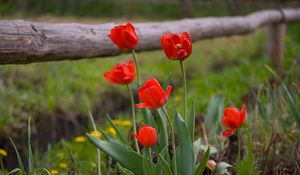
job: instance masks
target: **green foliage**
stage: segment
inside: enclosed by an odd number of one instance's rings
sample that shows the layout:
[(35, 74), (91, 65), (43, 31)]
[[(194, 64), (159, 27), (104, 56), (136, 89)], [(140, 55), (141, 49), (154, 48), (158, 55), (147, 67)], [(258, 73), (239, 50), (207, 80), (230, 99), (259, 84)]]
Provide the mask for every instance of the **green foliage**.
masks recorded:
[(142, 156), (122, 145), (118, 143), (109, 141), (103, 141), (96, 138), (87, 134), (88, 139), (96, 146), (114, 159), (118, 161), (118, 163), (135, 174), (143, 174), (143, 166), (145, 160), (148, 164), (149, 160), (146, 159)]
[(197, 167), (194, 173), (194, 175), (202, 175), (206, 167), (207, 162), (209, 158), (210, 152), (210, 148), (209, 146), (205, 153), (203, 158)]
[(174, 116), (175, 126), (175, 131), (178, 135), (179, 145), (176, 151), (177, 170), (178, 174), (193, 174), (195, 169), (195, 161), (193, 147), (193, 143), (191, 139), (190, 134), (185, 122), (180, 115), (176, 112)]
[(239, 167), (237, 167), (237, 175), (250, 175), (254, 174), (254, 158), (253, 147), (251, 138), (250, 133), (247, 127), (246, 129), (247, 145), (247, 154), (245, 158), (239, 163)]

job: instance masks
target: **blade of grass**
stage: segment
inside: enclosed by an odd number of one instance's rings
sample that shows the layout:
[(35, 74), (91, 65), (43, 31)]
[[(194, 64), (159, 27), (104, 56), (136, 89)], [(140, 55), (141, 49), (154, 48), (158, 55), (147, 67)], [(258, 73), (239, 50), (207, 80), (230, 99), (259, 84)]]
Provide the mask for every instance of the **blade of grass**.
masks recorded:
[(209, 158), (210, 152), (210, 147), (208, 147), (206, 152), (205, 153), (205, 154), (199, 165), (197, 167), (194, 173), (194, 175), (202, 175), (205, 169), (207, 162)]
[(31, 147), (31, 117), (29, 117), (28, 122), (28, 167), (29, 173), (33, 173), (35, 175), (36, 173), (34, 171), (34, 164), (33, 155)]
[[(101, 152), (99, 148), (97, 148), (97, 161), (98, 171), (98, 175), (101, 175)], [(96, 124), (94, 120), (93, 116), (90, 110), (89, 109), (88, 107), (88, 111), (89, 117), (93, 126), (93, 128), (96, 133), (98, 132), (97, 129)]]
[(14, 148), (15, 152), (16, 153), (19, 166), (19, 167), (22, 171), (24, 174), (26, 172), (24, 166), (22, 159), (16, 146), (14, 142), (10, 136), (9, 139), (11, 142)]

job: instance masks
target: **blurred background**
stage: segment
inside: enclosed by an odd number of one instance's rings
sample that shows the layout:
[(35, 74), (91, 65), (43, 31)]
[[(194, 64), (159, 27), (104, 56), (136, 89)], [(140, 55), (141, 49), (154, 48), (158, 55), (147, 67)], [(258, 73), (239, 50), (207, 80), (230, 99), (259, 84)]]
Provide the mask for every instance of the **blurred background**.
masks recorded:
[[(4, 165), (10, 169), (16, 167), (17, 161), (8, 136), (13, 138), (24, 156), (26, 156), (27, 122), (30, 115), (32, 119), (32, 143), (38, 166), (58, 169), (63, 172), (68, 172), (67, 168), (60, 167), (61, 163), (65, 163), (69, 167), (74, 164), (78, 165), (78, 172), (93, 172), (94, 165), (91, 156), (96, 152), (86, 153), (86, 146), (78, 145), (75, 138), (91, 130), (91, 124), (88, 117), (88, 107), (91, 111), (100, 127), (109, 129), (104, 117), (107, 112), (115, 119), (125, 120), (130, 119), (130, 98), (125, 87), (112, 85), (104, 81), (102, 74), (119, 61), (131, 59), (130, 53), (113, 57), (67, 61), (38, 63), (23, 65), (0, 65), (0, 148), (7, 150), (8, 155), (4, 157)], [(196, 106), (198, 127), (204, 121), (208, 122), (207, 126), (210, 143), (218, 143), (220, 128), (215, 130), (215, 123), (210, 118), (221, 115), (220, 110), (229, 105), (239, 106), (243, 103), (249, 104), (249, 115), (258, 116), (260, 121), (263, 115), (269, 117), (278, 112), (271, 110), (272, 114), (268, 115), (269, 110), (268, 106), (273, 97), (266, 92), (278, 85), (278, 81), (266, 67), (266, 65), (273, 66), (266, 50), (267, 44), (268, 28), (262, 28), (255, 32), (247, 35), (211, 39), (194, 43), (192, 56), (185, 61), (189, 88), (188, 93), (189, 105), (194, 101)], [(98, 24), (108, 22), (147, 22), (199, 17), (245, 15), (258, 10), (300, 6), (300, 0), (131, 0), (0, 0), (0, 19), (22, 19), (43, 22), (74, 22)], [(182, 97), (183, 91), (181, 83), (179, 64), (166, 59), (162, 50), (138, 53), (142, 68), (142, 79), (145, 80), (150, 77), (155, 77), (162, 81), (169, 79), (174, 88), (168, 103), (168, 108), (182, 110)], [(299, 90), (300, 74), (300, 24), (287, 24), (287, 32), (284, 40), (285, 44), (284, 61), (285, 74), (284, 79), (288, 85), (295, 85)], [(272, 133), (270, 127), (271, 123), (266, 117), (263, 125), (265, 136), (256, 140), (267, 140)], [(279, 126), (286, 131), (295, 121)], [(250, 125), (254, 135), (260, 130)], [(201, 128), (198, 128), (197, 136), (201, 136)], [(74, 163), (71, 155), (74, 155), (78, 161)], [(286, 161), (290, 156), (285, 151)], [(299, 97), (298, 90), (293, 96)], [(256, 108), (259, 103), (260, 109)]]

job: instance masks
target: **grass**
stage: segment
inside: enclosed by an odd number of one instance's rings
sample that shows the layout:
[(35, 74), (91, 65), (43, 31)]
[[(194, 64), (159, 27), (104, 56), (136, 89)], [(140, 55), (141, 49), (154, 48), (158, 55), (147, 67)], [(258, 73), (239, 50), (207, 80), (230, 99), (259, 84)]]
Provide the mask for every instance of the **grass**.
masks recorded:
[[(3, 136), (11, 135), (19, 124), (26, 123), (29, 115), (34, 119), (41, 118), (40, 114), (56, 111), (62, 109), (69, 113), (80, 113), (87, 116), (87, 106), (94, 110), (100, 110), (104, 113), (117, 109), (108, 105), (98, 106), (99, 102), (108, 101), (114, 102), (118, 96), (123, 94), (127, 98), (126, 87), (112, 85), (104, 81), (102, 76), (105, 71), (120, 61), (130, 59), (131, 54), (125, 54), (120, 56), (87, 60), (38, 63), (26, 65), (6, 65), (0, 67), (0, 129)], [(263, 88), (273, 75), (264, 65), (272, 65), (265, 52), (266, 34), (265, 30), (261, 30), (256, 33), (240, 37), (222, 38), (202, 41), (194, 44), (192, 56), (185, 61), (188, 79), (188, 102), (195, 101), (197, 114), (203, 116), (212, 96), (219, 94), (225, 97), (225, 106), (231, 105), (238, 106), (242, 103), (242, 98), (254, 89), (260, 89), (263, 94), (259, 97), (262, 105), (260, 111), (253, 107), (250, 116), (254, 116), (258, 124), (249, 126), (251, 133), (266, 147), (273, 131), (267, 128), (274, 123), (266, 123), (273, 120), (269, 116), (276, 116), (276, 122), (283, 121), (290, 116), (298, 116), (294, 113), (288, 113), (291, 105), (289, 99), (284, 99), (284, 105), (276, 111), (276, 107), (282, 104), (282, 99), (272, 100), (273, 94), (268, 96), (267, 92), (271, 91), (270, 87)], [(137, 53), (142, 67), (142, 77), (144, 81), (150, 77), (155, 77), (162, 82), (170, 77), (170, 82), (174, 87), (167, 106), (171, 110), (178, 109), (182, 113), (181, 105), (183, 91), (181, 81), (180, 67), (178, 62), (167, 60), (162, 51), (153, 51), (149, 52)], [(86, 149), (93, 150), (91, 145), (75, 143), (69, 140), (64, 140), (54, 145), (45, 154), (36, 152), (37, 158), (42, 160), (36, 163), (42, 167), (57, 168), (61, 171), (68, 171), (58, 167), (60, 163), (67, 163), (69, 167), (78, 168), (80, 172), (91, 172), (94, 167), (96, 149), (87, 153)], [(299, 35), (296, 31), (300, 27), (295, 25), (288, 28), (288, 34), (286, 38), (286, 55), (285, 67), (287, 71), (288, 85), (295, 83), (296, 90), (291, 92), (295, 97), (299, 89), (299, 77), (300, 73), (297, 67), (299, 63)], [(289, 126), (296, 121), (292, 119), (284, 126), (279, 125), (286, 122), (276, 123), (282, 131), (288, 133)], [(117, 115), (118, 118), (128, 118), (129, 111), (120, 110), (121, 115)], [(292, 143), (280, 147), (291, 149), (294, 140), (285, 139)], [(274, 105), (274, 110), (269, 113), (264, 113), (269, 105)], [(118, 92), (112, 95), (112, 99), (106, 99), (106, 93)], [(269, 117), (264, 119), (265, 123), (261, 122), (260, 116)], [(296, 105), (299, 105), (299, 98), (295, 98)], [(97, 114), (98, 120), (105, 117)], [(104, 156), (102, 160), (112, 161)], [(279, 90), (278, 97), (284, 92)], [(295, 138), (294, 129), (291, 135)], [(282, 113), (287, 114), (280, 119)], [(102, 165), (104, 169), (110, 166)], [(89, 130), (85, 129), (82, 134)], [(263, 137), (259, 136), (262, 132)], [(131, 107), (125, 105), (128, 109)]]

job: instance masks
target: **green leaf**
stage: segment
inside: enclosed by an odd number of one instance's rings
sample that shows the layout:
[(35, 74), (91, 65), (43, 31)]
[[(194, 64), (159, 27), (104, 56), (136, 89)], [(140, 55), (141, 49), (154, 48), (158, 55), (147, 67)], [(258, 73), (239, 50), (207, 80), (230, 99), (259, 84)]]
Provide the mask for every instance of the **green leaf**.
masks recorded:
[[(143, 174), (143, 162), (145, 158), (121, 144), (116, 142), (104, 141), (101, 140), (88, 134), (87, 133), (87, 137), (91, 143), (98, 147), (98, 148), (117, 161), (121, 165), (127, 169), (131, 171), (136, 175)], [(150, 161), (146, 159), (145, 161)]]
[(106, 116), (107, 114), (107, 119), (112, 127), (116, 130), (117, 134), (117, 135), (122, 142), (128, 145), (128, 143), (126, 139), (123, 135), (119, 128), (112, 122), (111, 118), (107, 113)]
[(206, 167), (207, 162), (209, 158), (210, 152), (210, 147), (208, 147), (206, 152), (205, 153), (203, 158), (200, 163), (197, 167), (194, 173), (194, 175), (202, 175)]
[(189, 132), (190, 132), (191, 140), (194, 141), (194, 137), (195, 121), (195, 106), (194, 102), (192, 102), (192, 106), (191, 107), (189, 116), (187, 124), (188, 124)]
[(14, 169), (9, 172), (8, 171), (8, 175), (9, 175), (13, 174), (18, 173), (23, 171), (19, 168), (16, 168)]
[(16, 146), (11, 137), (9, 137), (9, 139), (11, 142), (14, 148), (15, 152), (16, 153), (19, 166), (19, 167), (22, 171), (24, 174), (26, 172), (24, 167), (22, 159)]
[(163, 157), (160, 153), (158, 156), (157, 169), (161, 170), (162, 172), (163, 170), (163, 175), (171, 175), (173, 174), (170, 167), (168, 163)]
[[(198, 155), (201, 149), (201, 138), (197, 139), (196, 142), (195, 140), (193, 144), (194, 150), (194, 157), (196, 158)], [(195, 160), (196, 162), (196, 159)]]
[(195, 164), (193, 146), (188, 128), (187, 128), (186, 124), (180, 115), (176, 112), (174, 117), (175, 121), (175, 131), (177, 131), (177, 133), (179, 141), (179, 146), (176, 151), (176, 161), (177, 171), (178, 175), (185, 174), (190, 175), (194, 173), (195, 168)]
[(147, 175), (154, 175), (155, 173), (154, 172), (155, 168), (154, 170), (152, 163), (147, 159), (144, 159), (143, 162), (143, 169), (144, 173), (142, 174)]
[[(159, 109), (157, 110), (159, 114), (158, 121), (158, 141), (160, 148), (159, 152), (160, 151), (166, 147), (168, 147), (168, 136), (167, 127), (168, 129), (166, 117), (161, 109)], [(166, 158), (168, 161), (168, 157), (163, 157)]]
[(133, 172), (123, 167), (118, 163), (117, 162), (117, 166), (121, 173), (121, 174), (126, 175), (134, 175)]
[(156, 129), (156, 130), (158, 129), (154, 119), (152, 115), (150, 110), (148, 109), (141, 109), (144, 120), (146, 124)]
[(44, 172), (48, 175), (52, 175), (51, 174), (46, 168), (36, 168), (38, 169), (34, 169), (34, 173), (39, 172)]
[(250, 135), (248, 128), (246, 128), (247, 142), (247, 154), (244, 160), (242, 161), (241, 162), (239, 167), (237, 167), (237, 175), (251, 175), (256, 173), (253, 173), (254, 169), (254, 156), (252, 148), (252, 143)]
[(217, 166), (216, 172), (215, 175), (220, 175), (229, 174), (227, 172), (229, 171), (227, 169), (233, 166), (225, 162), (220, 162)]
[(101, 129), (99, 129), (99, 130), (105, 139), (112, 142), (114, 141), (115, 142), (120, 142), (117, 140), (105, 131)]
[(216, 128), (217, 125), (217, 129), (216, 131), (217, 133), (221, 132), (221, 129), (220, 122), (223, 115), (224, 103), (224, 96), (222, 95), (214, 95), (216, 96), (212, 96), (210, 100), (207, 108), (207, 112), (205, 116), (205, 123), (209, 125), (207, 126), (210, 128)]
[(33, 173), (34, 175), (37, 174), (33, 171), (34, 169), (34, 163), (32, 151), (31, 146), (31, 124), (30, 119), (31, 119), (29, 116), (28, 123), (28, 169), (29, 173)]

